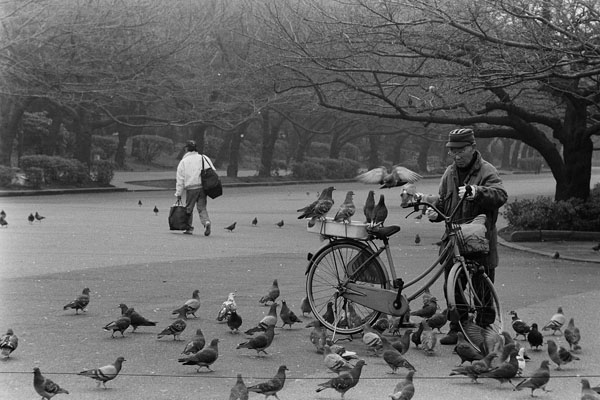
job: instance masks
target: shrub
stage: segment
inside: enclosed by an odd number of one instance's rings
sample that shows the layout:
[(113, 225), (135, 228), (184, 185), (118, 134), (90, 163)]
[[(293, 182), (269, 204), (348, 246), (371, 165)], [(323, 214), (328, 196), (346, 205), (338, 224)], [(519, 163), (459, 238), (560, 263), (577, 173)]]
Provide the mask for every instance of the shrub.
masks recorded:
[(0, 165), (0, 187), (1, 187), (5, 188), (10, 186), (13, 178), (15, 174), (15, 170), (13, 168), (5, 166)]
[(43, 185), (44, 181), (44, 172), (42, 168), (36, 167), (32, 167), (25, 171), (27, 172), (26, 173), (28, 178), (29, 183), (34, 189), (38, 189)]
[(303, 180), (319, 180), (324, 179), (326, 172), (325, 167), (320, 164), (308, 160), (300, 163), (294, 163), (292, 166), (292, 174), (295, 178)]
[(116, 153), (118, 146), (118, 141), (117, 137), (111, 136), (106, 136), (92, 135), (92, 145), (93, 147), (92, 151), (92, 155), (98, 154), (103, 159), (112, 159)]
[(295, 178), (300, 179), (347, 179), (355, 177), (358, 173), (359, 165), (357, 161), (346, 159), (314, 158), (310, 158), (301, 163), (296, 163), (292, 165), (292, 173)]
[(55, 156), (37, 155), (24, 156), (19, 160), (20, 166), (26, 173), (32, 168), (39, 168), (43, 170), (43, 181), (47, 183), (59, 183), (65, 185), (79, 185), (87, 183), (89, 180), (88, 170), (86, 166), (78, 160), (59, 157)]
[(114, 174), (115, 166), (113, 162), (106, 160), (97, 160), (92, 163), (90, 172), (90, 176), (92, 180), (99, 183), (99, 184), (108, 186), (113, 178)]
[(503, 215), (508, 222), (510, 228), (521, 230), (566, 230), (589, 231), (598, 231), (600, 226), (600, 184), (597, 184), (591, 192), (590, 198), (584, 202), (579, 199), (571, 199), (564, 201), (554, 201), (550, 198), (541, 196), (533, 200), (529, 199), (519, 200), (506, 204)]
[(160, 155), (161, 153), (170, 154), (174, 151), (174, 148), (172, 140), (164, 137), (151, 135), (138, 135), (131, 138), (132, 142), (132, 155), (139, 161), (145, 163), (150, 163)]

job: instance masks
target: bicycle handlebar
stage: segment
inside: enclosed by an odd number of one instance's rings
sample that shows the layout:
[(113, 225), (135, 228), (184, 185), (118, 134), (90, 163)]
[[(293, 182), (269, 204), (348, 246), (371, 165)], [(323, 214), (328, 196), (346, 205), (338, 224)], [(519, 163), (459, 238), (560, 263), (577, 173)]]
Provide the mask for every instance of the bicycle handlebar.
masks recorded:
[(433, 204), (425, 200), (424, 199), (425, 195), (420, 193), (414, 195), (415, 201), (410, 202), (404, 205), (401, 205), (402, 208), (408, 208), (413, 207), (415, 212), (420, 211), (420, 206), (424, 206), (432, 208), (436, 212), (448, 223), (451, 223), (452, 218), (463, 202), (466, 197), (472, 194), (472, 189), (470, 185), (466, 185), (465, 190), (465, 194), (461, 198), (456, 206), (450, 215), (445, 214), (438, 208)]

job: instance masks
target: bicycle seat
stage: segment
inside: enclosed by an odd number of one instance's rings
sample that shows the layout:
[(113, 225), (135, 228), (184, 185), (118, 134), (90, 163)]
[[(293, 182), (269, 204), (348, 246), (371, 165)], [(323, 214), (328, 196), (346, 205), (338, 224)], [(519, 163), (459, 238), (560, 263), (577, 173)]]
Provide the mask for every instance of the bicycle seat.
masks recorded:
[(384, 227), (378, 226), (367, 228), (367, 233), (378, 239), (382, 240), (388, 238), (397, 233), (401, 230), (400, 226), (393, 225)]

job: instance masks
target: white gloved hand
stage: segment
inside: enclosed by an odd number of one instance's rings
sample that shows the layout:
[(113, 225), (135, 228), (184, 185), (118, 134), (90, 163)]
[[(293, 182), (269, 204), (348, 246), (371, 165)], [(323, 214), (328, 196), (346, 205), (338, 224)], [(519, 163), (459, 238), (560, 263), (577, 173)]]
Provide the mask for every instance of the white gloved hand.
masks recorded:
[(476, 185), (466, 185), (464, 186), (460, 186), (459, 189), (459, 197), (462, 198), (466, 193), (467, 187), (470, 187), (470, 194), (467, 195), (466, 200), (474, 200), (477, 190), (478, 190)]
[(439, 215), (437, 212), (430, 208), (428, 208), (426, 212), (426, 214), (427, 218), (431, 221), (435, 221), (438, 219)]

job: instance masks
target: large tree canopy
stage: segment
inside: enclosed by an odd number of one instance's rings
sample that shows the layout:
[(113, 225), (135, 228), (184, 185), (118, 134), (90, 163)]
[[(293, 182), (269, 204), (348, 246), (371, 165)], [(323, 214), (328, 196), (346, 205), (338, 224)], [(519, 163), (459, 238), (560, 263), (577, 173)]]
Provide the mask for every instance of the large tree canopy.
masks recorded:
[(518, 139), (538, 150), (545, 159), (557, 180), (555, 199), (574, 197), (586, 199), (589, 194), (593, 145), (591, 137), (600, 133), (600, 5), (598, 1), (558, 0), (511, 1), (477, 0), (343, 0), (290, 0), (269, 3), (263, 18), (271, 33), (261, 39), (271, 48), (279, 68), (294, 73), (292, 77), (279, 82), (278, 91), (312, 88), (317, 95), (322, 106), (344, 112), (427, 123), (472, 126), (480, 137), (500, 137)]

